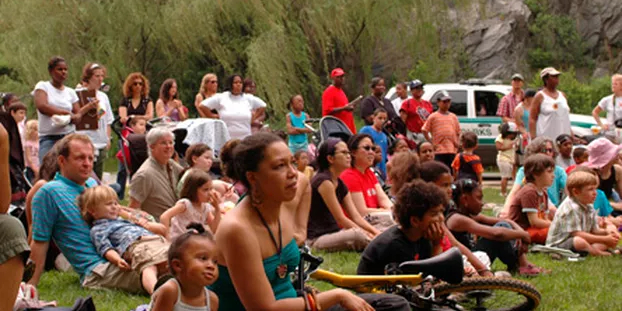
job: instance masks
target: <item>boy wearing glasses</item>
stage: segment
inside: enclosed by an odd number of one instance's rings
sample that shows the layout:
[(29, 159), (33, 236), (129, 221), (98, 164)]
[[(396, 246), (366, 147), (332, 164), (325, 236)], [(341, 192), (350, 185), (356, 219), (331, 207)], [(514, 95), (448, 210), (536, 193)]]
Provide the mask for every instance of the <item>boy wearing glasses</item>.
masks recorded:
[(527, 158), (524, 167), (526, 184), (521, 189), (513, 198), (509, 211), (509, 218), (518, 224), (529, 233), (532, 243), (545, 244), (551, 222), (549, 216), (547, 188), (553, 183), (554, 178), (555, 162), (551, 157), (541, 154), (536, 154)]
[(456, 155), (459, 145), (459, 138), (461, 131), (458, 119), (455, 114), (449, 111), (451, 104), (451, 97), (447, 92), (443, 90), (441, 95), (438, 99), (438, 110), (431, 114), (422, 127), (422, 131), (426, 139), (432, 142), (435, 152), (435, 160), (443, 163), (451, 168), (452, 163)]

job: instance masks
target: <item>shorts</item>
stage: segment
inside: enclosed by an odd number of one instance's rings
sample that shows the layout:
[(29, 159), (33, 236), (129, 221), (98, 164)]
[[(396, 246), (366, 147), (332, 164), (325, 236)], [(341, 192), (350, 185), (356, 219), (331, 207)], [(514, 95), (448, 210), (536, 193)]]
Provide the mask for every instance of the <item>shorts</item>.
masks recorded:
[(502, 178), (511, 178), (512, 176), (513, 168), (513, 164), (511, 163), (497, 160), (497, 164)]
[(0, 214), (0, 264), (4, 263), (15, 256), (21, 255), (25, 264), (30, 254), (30, 249), (27, 241), (26, 230), (20, 221), (16, 218), (7, 214)]
[(124, 259), (130, 263), (132, 270), (142, 273), (143, 269), (166, 262), (168, 259), (168, 252), (170, 245), (162, 236), (156, 235), (151, 235), (149, 236), (143, 236), (130, 245), (124, 254)]
[(86, 276), (82, 284), (83, 287), (97, 289), (105, 288), (114, 289), (118, 289), (134, 293), (146, 293), (142, 286), (140, 275), (138, 272), (131, 270), (125, 271), (113, 264), (109, 262), (105, 262), (98, 265), (92, 270), (90, 275)]
[(565, 240), (557, 245), (557, 247), (570, 250), (574, 252), (578, 252), (577, 251), (574, 247), (574, 238), (572, 235)]
[(525, 155), (517, 153), (515, 155), (515, 162), (518, 167), (519, 165), (519, 167), (524, 165)]
[(531, 243), (540, 244), (544, 245), (545, 244), (546, 244), (547, 235), (548, 235), (549, 228), (540, 228), (530, 227), (525, 230), (529, 233), (531, 239)]
[(309, 152), (308, 151), (308, 141), (304, 141), (306, 142), (298, 143), (289, 143), (289, 148), (293, 156), (297, 151), (301, 150)]

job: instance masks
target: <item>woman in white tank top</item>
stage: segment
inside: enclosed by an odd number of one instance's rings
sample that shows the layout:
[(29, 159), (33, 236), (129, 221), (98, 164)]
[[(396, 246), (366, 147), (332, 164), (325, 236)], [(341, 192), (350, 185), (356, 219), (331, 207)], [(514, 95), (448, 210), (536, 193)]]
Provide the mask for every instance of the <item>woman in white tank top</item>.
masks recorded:
[(563, 93), (557, 90), (559, 82), (559, 75), (562, 73), (551, 67), (542, 70), (540, 75), (543, 80), (545, 86), (543, 90), (539, 91), (536, 95), (530, 113), (529, 127), (532, 138), (544, 136), (554, 140), (561, 134), (568, 134), (572, 136), (571, 126), (569, 117), (570, 111), (567, 100)]

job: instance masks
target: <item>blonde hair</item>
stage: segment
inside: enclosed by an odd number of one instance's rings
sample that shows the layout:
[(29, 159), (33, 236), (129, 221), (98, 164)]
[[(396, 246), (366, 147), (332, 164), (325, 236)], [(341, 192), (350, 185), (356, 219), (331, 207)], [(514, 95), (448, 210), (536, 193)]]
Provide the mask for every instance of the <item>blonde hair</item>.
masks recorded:
[[(575, 189), (579, 190), (584, 187), (593, 185), (598, 186), (599, 180), (595, 172), (590, 172), (583, 169), (574, 169), (568, 177), (566, 185), (568, 193), (572, 198), (573, 194), (572, 190)], [(579, 168), (580, 166), (576, 167)]]
[(34, 134), (38, 134), (38, 120), (29, 120), (26, 122), (25, 129), (25, 136), (27, 140), (37, 140), (37, 139), (34, 135)]
[(204, 94), (205, 91), (206, 93), (206, 87), (207, 83), (210, 78), (216, 78), (218, 77), (214, 74), (212, 73), (208, 73), (204, 75), (201, 81), (201, 84), (199, 90), (199, 94)]
[(91, 213), (98, 207), (112, 199), (117, 200), (118, 198), (116, 192), (110, 187), (106, 185), (102, 185), (94, 187), (88, 188), (81, 194), (77, 197), (76, 202), (81, 212), (82, 216), (89, 226), (91, 226), (95, 220)]

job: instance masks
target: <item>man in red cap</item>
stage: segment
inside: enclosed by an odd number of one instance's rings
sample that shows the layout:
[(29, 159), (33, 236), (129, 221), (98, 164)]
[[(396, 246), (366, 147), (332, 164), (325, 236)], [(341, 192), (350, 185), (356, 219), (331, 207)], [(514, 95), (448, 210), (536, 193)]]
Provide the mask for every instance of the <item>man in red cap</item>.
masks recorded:
[(342, 88), (344, 79), (345, 72), (340, 68), (336, 68), (331, 71), (331, 79), (333, 80), (333, 84), (326, 88), (322, 96), (322, 116), (331, 115), (341, 119), (354, 135), (356, 133), (356, 129), (352, 112), (354, 107), (348, 104), (349, 102), (347, 97)]

